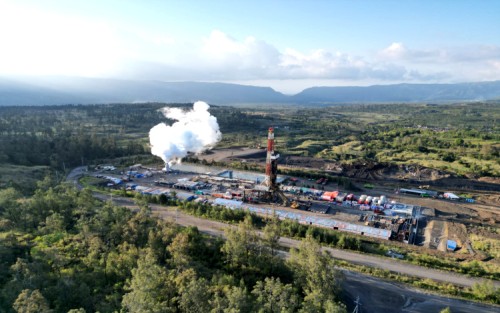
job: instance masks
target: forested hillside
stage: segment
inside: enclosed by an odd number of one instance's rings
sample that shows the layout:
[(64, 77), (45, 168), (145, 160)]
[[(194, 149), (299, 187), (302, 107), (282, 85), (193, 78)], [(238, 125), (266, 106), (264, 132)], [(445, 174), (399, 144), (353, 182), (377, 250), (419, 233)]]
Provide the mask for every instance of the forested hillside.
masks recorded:
[(331, 259), (320, 252), (318, 243), (309, 236), (298, 250), (292, 250), (290, 259), (286, 261), (277, 255), (276, 246), (280, 236), (277, 218), (270, 220), (264, 229), (263, 239), (258, 237), (252, 225), (252, 216), (248, 215), (237, 227), (226, 229), (226, 241), (201, 234), (196, 228), (181, 228), (172, 221), (161, 220), (153, 216), (146, 200), (139, 197), (135, 200), (140, 209), (136, 212), (95, 200), (89, 190), (78, 191), (67, 185), (53, 186), (49, 178), (38, 183), (38, 188), (32, 197), (24, 198), (13, 189), (0, 189), (0, 311), (7, 312), (145, 312), (345, 312), (344, 306), (338, 303), (339, 284), (342, 278)]

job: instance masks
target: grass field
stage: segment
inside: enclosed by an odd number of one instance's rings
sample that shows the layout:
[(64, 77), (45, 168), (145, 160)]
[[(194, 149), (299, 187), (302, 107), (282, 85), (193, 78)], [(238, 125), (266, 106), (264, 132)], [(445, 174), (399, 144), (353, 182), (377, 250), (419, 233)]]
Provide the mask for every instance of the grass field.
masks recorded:
[[(14, 186), (26, 191), (34, 190), (36, 187), (36, 182), (43, 179), (50, 172), (48, 166), (27, 166), (7, 164), (0, 164), (0, 187)], [(64, 177), (64, 173), (59, 173), (61, 178)]]

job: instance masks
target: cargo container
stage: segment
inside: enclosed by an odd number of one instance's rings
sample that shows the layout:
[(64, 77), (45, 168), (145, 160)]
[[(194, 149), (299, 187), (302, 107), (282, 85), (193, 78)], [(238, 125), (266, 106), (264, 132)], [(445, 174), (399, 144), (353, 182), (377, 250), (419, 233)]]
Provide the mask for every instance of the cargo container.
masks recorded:
[(326, 194), (322, 195), (320, 199), (326, 201), (331, 201), (332, 199), (330, 195), (324, 195)]
[(330, 192), (324, 192), (321, 197), (322, 200), (331, 201), (332, 201), (337, 197), (338, 193), (338, 191), (332, 191)]
[(336, 198), (335, 198), (338, 203), (342, 203), (345, 199), (347, 195), (346, 193), (341, 193), (339, 194), (338, 194)]

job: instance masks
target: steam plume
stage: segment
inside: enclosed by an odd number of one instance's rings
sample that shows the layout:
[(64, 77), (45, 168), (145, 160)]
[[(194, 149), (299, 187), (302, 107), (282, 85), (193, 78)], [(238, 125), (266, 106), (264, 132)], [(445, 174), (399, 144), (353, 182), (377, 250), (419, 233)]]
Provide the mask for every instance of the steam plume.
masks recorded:
[(169, 126), (164, 123), (160, 123), (152, 128), (149, 133), (151, 148), (151, 153), (161, 158), (167, 164), (177, 163), (190, 152), (196, 153), (200, 153), (211, 148), (221, 139), (221, 135), (216, 117), (212, 116), (208, 111), (209, 105), (201, 100), (193, 104), (193, 109), (186, 112), (178, 108), (163, 108), (162, 112), (166, 118), (172, 119), (178, 121)]

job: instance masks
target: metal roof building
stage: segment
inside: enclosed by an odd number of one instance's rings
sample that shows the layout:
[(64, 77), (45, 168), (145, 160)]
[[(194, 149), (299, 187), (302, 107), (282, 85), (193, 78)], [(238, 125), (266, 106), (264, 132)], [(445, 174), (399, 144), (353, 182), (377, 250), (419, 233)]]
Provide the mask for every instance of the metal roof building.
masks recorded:
[(355, 233), (361, 235), (384, 239), (388, 240), (391, 236), (391, 230), (377, 228), (340, 221), (324, 217), (319, 217), (298, 213), (282, 210), (276, 210), (268, 208), (256, 207), (244, 204), (242, 204), (240, 209), (245, 209), (251, 212), (271, 216), (275, 214), (281, 219), (286, 219), (297, 220), (299, 223), (309, 225), (328, 228), (343, 231)]

